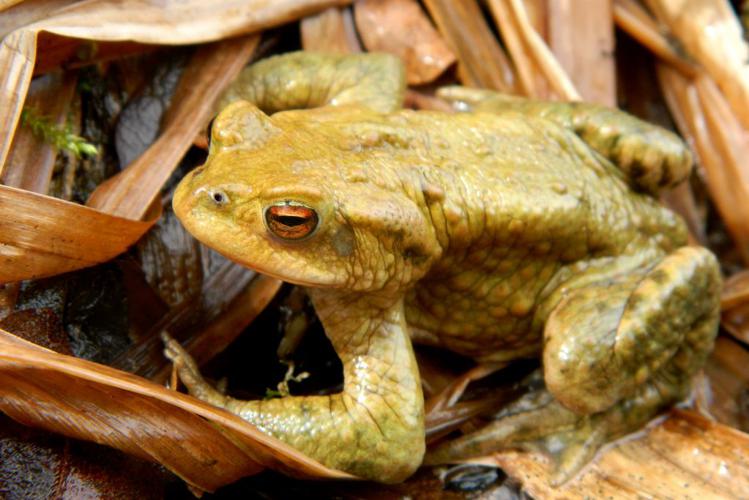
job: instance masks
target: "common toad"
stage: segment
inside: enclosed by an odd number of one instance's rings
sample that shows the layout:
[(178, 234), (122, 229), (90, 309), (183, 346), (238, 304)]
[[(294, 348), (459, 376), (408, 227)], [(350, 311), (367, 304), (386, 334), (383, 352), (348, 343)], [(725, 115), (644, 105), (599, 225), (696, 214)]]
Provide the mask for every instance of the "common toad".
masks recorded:
[(704, 248), (688, 246), (684, 223), (652, 196), (687, 177), (692, 159), (683, 142), (673, 134), (618, 111), (587, 104), (541, 103), (463, 88), (445, 88), (443, 96), (471, 111), (459, 113), (400, 110), (404, 89), (403, 69), (397, 59), (379, 54), (346, 56), (294, 53), (267, 59), (247, 69), (227, 98), (234, 101), (215, 119), (208, 161), (183, 179), (174, 196), (174, 209), (186, 228), (200, 240), (233, 260), (306, 289), (345, 370), (342, 393), (245, 402), (221, 394), (203, 381), (195, 364), (175, 341), (167, 341), (167, 352), (192, 395), (228, 410), (329, 466), (384, 483), (404, 480), (422, 463), (425, 448), (423, 399), (411, 338), (446, 348), (485, 363), (501, 364), (520, 358), (541, 357), (545, 387), (484, 428), (439, 447), (425, 457), (428, 463), (441, 463), (541, 439), (557, 443), (557, 481), (564, 480), (585, 464), (604, 443), (641, 427), (660, 410), (688, 396), (691, 376), (699, 370), (712, 347), (717, 328), (721, 279), (716, 259)]

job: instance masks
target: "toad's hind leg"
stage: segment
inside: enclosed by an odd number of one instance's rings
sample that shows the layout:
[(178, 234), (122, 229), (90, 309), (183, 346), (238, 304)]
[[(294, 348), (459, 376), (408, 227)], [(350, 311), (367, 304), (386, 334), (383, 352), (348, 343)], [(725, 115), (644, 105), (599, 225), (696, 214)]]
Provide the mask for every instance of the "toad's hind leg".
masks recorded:
[(597, 450), (606, 442), (639, 429), (662, 409), (686, 397), (690, 390), (691, 377), (703, 364), (713, 345), (719, 314), (720, 275), (714, 255), (702, 248), (683, 247), (643, 273), (602, 281), (574, 290), (556, 305), (546, 323), (543, 367), (546, 389), (538, 389), (505, 410), (501, 418), (477, 432), (443, 445), (426, 456), (429, 463), (442, 463), (487, 453), (511, 446), (543, 443), (557, 458), (556, 483), (565, 481), (591, 459)]

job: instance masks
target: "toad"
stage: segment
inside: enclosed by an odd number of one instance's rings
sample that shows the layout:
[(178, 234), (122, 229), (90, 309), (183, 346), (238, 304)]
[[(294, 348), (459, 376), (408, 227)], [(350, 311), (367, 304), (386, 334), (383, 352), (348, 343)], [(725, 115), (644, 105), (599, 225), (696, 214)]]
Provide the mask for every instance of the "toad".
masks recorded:
[(690, 395), (690, 381), (712, 348), (718, 324), (721, 278), (715, 257), (707, 249), (688, 245), (685, 224), (653, 196), (689, 176), (692, 157), (676, 135), (617, 110), (581, 103), (543, 103), (458, 87), (444, 89), (441, 94), (467, 111), (454, 113), (400, 109), (404, 93), (404, 71), (397, 59), (383, 54), (335, 55), (292, 53), (264, 60), (246, 69), (226, 98), (231, 103), (214, 119), (208, 161), (181, 180), (172, 202), (177, 215), (194, 237), (240, 264), (306, 288), (327, 335), (343, 364), (344, 386), (338, 394), (243, 401), (222, 394), (203, 380), (194, 362), (173, 339), (165, 350), (191, 394), (237, 415), (328, 466), (379, 482), (403, 481), (422, 463), (425, 451), (423, 395), (411, 340), (446, 348), (485, 364), (501, 365), (520, 358), (541, 358), (544, 385), (485, 427), (435, 448), (426, 455), (426, 463), (443, 463), (541, 440), (556, 451), (556, 482), (570, 478), (604, 443), (640, 428), (658, 412)]

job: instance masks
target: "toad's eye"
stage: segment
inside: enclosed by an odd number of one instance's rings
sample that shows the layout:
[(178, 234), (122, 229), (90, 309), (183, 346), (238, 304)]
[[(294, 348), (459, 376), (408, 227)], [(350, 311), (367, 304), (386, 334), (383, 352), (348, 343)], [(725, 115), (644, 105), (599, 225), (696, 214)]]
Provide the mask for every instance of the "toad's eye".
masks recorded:
[(220, 190), (208, 190), (208, 195), (213, 203), (218, 206), (223, 206), (229, 203), (229, 199), (228, 195), (224, 191)]
[(318, 225), (319, 219), (316, 211), (309, 207), (295, 202), (286, 201), (274, 204), (265, 209), (265, 220), (267, 228), (275, 235), (280, 238), (288, 240), (300, 240), (312, 234)]

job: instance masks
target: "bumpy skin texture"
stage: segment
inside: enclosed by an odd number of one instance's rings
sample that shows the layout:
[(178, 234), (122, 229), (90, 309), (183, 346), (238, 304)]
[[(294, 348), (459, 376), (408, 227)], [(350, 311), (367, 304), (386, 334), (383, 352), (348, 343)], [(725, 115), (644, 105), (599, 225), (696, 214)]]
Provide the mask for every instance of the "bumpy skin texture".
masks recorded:
[[(363, 102), (352, 102), (350, 89), (373, 79), (402, 93), (402, 69), (385, 55), (349, 59), (337, 56), (294, 54), (260, 62), (242, 81), (260, 108), (276, 110), (303, 104), (323, 108), (280, 112), (270, 117), (245, 100), (230, 104), (214, 122), (209, 159), (181, 182), (174, 198), (174, 210), (192, 234), (233, 260), (270, 275), (305, 286), (344, 367), (344, 392), (332, 396), (290, 397), (266, 401), (239, 401), (222, 395), (206, 384), (192, 361), (173, 340), (166, 350), (192, 394), (235, 413), (328, 465), (386, 483), (404, 479), (421, 463), (424, 449), (422, 396), (409, 336), (487, 362), (504, 362), (523, 357), (542, 356), (545, 385), (507, 410), (506, 416), (479, 432), (440, 447), (426, 458), (433, 464), (539, 439), (565, 444), (558, 456), (560, 481), (569, 477), (607, 440), (637, 429), (660, 409), (688, 395), (690, 379), (711, 349), (717, 326), (720, 276), (715, 258), (703, 248), (687, 247), (684, 223), (642, 190), (652, 192), (688, 174), (691, 158), (678, 137), (622, 113), (588, 105), (560, 105), (505, 99), (480, 91), (450, 89), (447, 96), (478, 111), (458, 114), (390, 109), (394, 104), (367, 106), (369, 90), (362, 91)], [(288, 241), (268, 221), (268, 211), (279, 206), (316, 214), (317, 224), (308, 236)], [(288, 96), (264, 88), (270, 82), (287, 82)], [(331, 80), (348, 99), (337, 101), (328, 91)], [(318, 76), (300, 70), (308, 57)], [(383, 59), (396, 74), (382, 74)]]

